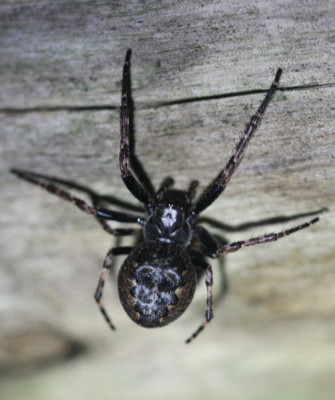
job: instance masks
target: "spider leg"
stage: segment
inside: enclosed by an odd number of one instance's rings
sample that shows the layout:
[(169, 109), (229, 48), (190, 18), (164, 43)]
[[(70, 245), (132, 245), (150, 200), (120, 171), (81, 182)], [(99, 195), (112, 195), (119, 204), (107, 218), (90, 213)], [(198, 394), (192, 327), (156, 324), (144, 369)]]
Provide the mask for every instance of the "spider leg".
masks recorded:
[(203, 227), (199, 225), (198, 225), (195, 232), (202, 246), (202, 252), (207, 256), (212, 258), (216, 258), (218, 257), (217, 252), (217, 250), (220, 245), (207, 230)]
[(121, 212), (111, 210), (101, 209), (97, 209), (97, 219), (100, 224), (104, 230), (113, 235), (116, 236), (139, 235), (142, 231), (142, 229), (113, 229), (107, 224), (106, 220), (110, 220), (115, 221), (129, 223), (137, 223), (144, 226), (145, 219), (141, 217)]
[(218, 259), (220, 276), (219, 277), (220, 285), (219, 290), (215, 297), (218, 302), (224, 298), (228, 291), (228, 280), (227, 276), (223, 257), (218, 257), (217, 252), (217, 248), (224, 243), (228, 243), (220, 237), (218, 239), (213, 237), (204, 227), (198, 225), (195, 232), (198, 236), (199, 241), (196, 243), (201, 244), (201, 249), (198, 250), (206, 256), (211, 258)]
[(133, 196), (143, 203), (148, 204), (152, 203), (152, 199), (149, 193), (136, 179), (128, 167), (128, 164), (130, 156), (129, 131), (130, 127), (129, 126), (130, 117), (129, 112), (129, 78), (130, 64), (131, 50), (127, 51), (123, 69), (122, 90), (121, 96), (120, 119), (120, 132), (121, 136), (120, 143), (119, 166), (120, 166), (121, 177), (126, 186)]
[(115, 330), (115, 327), (111, 321), (101, 301), (103, 294), (103, 290), (107, 276), (112, 264), (113, 257), (119, 255), (128, 254), (134, 247), (121, 247), (111, 248), (108, 252), (106, 256), (104, 261), (102, 270), (94, 296), (94, 298), (105, 320), (112, 330)]
[(197, 226), (197, 232), (199, 241), (208, 249), (212, 252), (211, 256), (214, 258), (221, 256), (228, 253), (235, 252), (242, 248), (274, 241), (294, 233), (300, 230), (307, 228), (313, 224), (319, 221), (319, 216), (309, 221), (291, 228), (275, 233), (271, 233), (262, 235), (251, 239), (233, 242), (229, 244), (225, 245), (221, 245), (215, 241), (215, 240), (206, 229), (201, 226)]
[(203, 331), (206, 326), (211, 320), (213, 317), (213, 299), (212, 294), (213, 280), (213, 276), (212, 267), (207, 263), (203, 260), (199, 258), (200, 259), (194, 260), (196, 266), (200, 267), (202, 269), (206, 272), (206, 280), (205, 278), (207, 296), (206, 299), (206, 305), (205, 320), (197, 329), (186, 341), (186, 343), (190, 343), (194, 339)]
[(35, 177), (31, 174), (25, 171), (14, 169), (10, 171), (20, 178), (38, 186), (55, 195), (73, 204), (86, 213), (96, 217), (103, 228), (109, 233), (116, 236), (123, 236), (136, 234), (140, 231), (136, 229), (113, 229), (104, 222), (103, 219), (108, 219), (120, 222), (129, 222), (142, 224), (143, 219), (139, 217), (124, 213), (110, 210), (100, 210), (90, 206), (84, 201), (72, 195), (58, 186), (51, 183), (47, 183)]
[(194, 198), (196, 193), (196, 189), (199, 184), (200, 183), (196, 180), (192, 180), (190, 184), (187, 192), (186, 193), (186, 203), (189, 205), (191, 205), (192, 201)]
[(265, 234), (251, 239), (234, 242), (224, 246), (218, 246), (217, 253), (218, 256), (228, 253), (235, 252), (242, 248), (274, 241), (306, 228), (319, 221), (319, 216), (307, 222), (299, 225), (282, 231), (281, 232)]
[(224, 190), (226, 186), (241, 160), (246, 147), (258, 126), (264, 113), (278, 86), (282, 70), (278, 69), (274, 80), (265, 98), (258, 109), (257, 113), (252, 117), (233, 154), (227, 164), (225, 168), (212, 183), (207, 186), (198, 199), (188, 219), (192, 219), (200, 213), (216, 200)]
[(170, 177), (168, 177), (164, 179), (155, 195), (155, 198), (158, 200), (160, 200), (165, 192), (172, 187), (174, 183), (174, 179)]

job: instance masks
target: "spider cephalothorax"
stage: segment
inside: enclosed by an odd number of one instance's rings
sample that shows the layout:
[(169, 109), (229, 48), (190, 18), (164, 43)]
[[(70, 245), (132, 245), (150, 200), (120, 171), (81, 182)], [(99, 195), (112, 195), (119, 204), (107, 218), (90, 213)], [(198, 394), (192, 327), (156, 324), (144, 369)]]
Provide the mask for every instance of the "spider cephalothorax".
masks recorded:
[(163, 243), (170, 243), (180, 247), (184, 247), (190, 242), (191, 236), (191, 227), (185, 216), (185, 212), (183, 208), (172, 204), (159, 204), (155, 209), (152, 215), (149, 216), (143, 229), (143, 234), (146, 241), (159, 241)]
[(46, 182), (40, 175), (16, 169), (12, 170), (17, 176), (39, 186), (56, 195), (74, 204), (83, 211), (96, 217), (102, 226), (108, 233), (119, 236), (134, 235), (139, 233), (139, 229), (112, 229), (105, 220), (139, 224), (142, 228), (143, 241), (136, 247), (127, 246), (111, 248), (107, 253), (94, 297), (104, 317), (111, 328), (115, 329), (101, 301), (106, 277), (111, 267), (114, 256), (127, 255), (119, 271), (118, 284), (120, 300), (125, 310), (132, 320), (144, 327), (153, 327), (164, 326), (179, 317), (192, 301), (199, 272), (205, 275), (207, 294), (205, 320), (187, 340), (188, 343), (199, 334), (213, 317), (212, 298), (213, 272), (205, 256), (215, 258), (245, 247), (273, 241), (305, 228), (318, 221), (318, 217), (295, 227), (276, 233), (271, 233), (225, 245), (219, 244), (206, 229), (199, 224), (198, 216), (220, 196), (240, 162), (247, 145), (256, 130), (265, 111), (277, 88), (282, 71), (278, 69), (274, 80), (257, 112), (251, 119), (226, 166), (213, 181), (203, 191), (195, 200), (195, 191), (198, 181), (192, 181), (187, 191), (172, 190), (173, 180), (167, 177), (155, 194), (146, 184), (140, 183), (128, 167), (130, 157), (129, 142), (129, 110), (130, 98), (129, 93), (130, 49), (124, 63), (120, 115), (120, 131), (121, 135), (119, 164), (122, 180), (133, 196), (144, 205), (143, 215), (139, 216), (125, 212), (95, 208), (50, 182)]

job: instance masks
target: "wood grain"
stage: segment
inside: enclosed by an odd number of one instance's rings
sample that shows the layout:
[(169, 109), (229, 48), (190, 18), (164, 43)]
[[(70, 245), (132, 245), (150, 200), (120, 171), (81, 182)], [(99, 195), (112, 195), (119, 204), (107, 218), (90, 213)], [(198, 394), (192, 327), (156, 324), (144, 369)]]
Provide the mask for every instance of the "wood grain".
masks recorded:
[[(31, 365), (25, 355), (33, 333), (48, 338), (50, 328), (52, 343), (70, 343), (73, 338), (92, 350), (71, 364), (65, 363), (26, 375), (18, 383), (10, 373), (1, 383), (0, 396), (7, 399), (30, 398), (48, 400), (71, 397), (85, 399), (133, 398), (135, 387), (139, 398), (157, 398), (157, 390), (163, 400), (182, 395), (186, 399), (219, 398), (236, 399), (283, 398), (327, 400), (333, 397), (335, 314), (334, 215), (324, 218), (310, 229), (269, 245), (241, 251), (225, 258), (230, 290), (224, 302), (214, 306), (214, 320), (191, 347), (184, 346), (183, 341), (202, 321), (205, 307), (205, 284), (201, 282), (194, 304), (180, 320), (161, 330), (143, 330), (128, 321), (117, 299), (115, 279), (107, 284), (105, 303), (118, 329), (112, 336), (92, 300), (104, 256), (115, 241), (103, 232), (95, 221), (75, 209), (10, 175), (9, 168), (16, 167), (68, 179), (136, 205), (122, 183), (118, 169), (119, 117), (122, 66), (126, 50), (132, 48), (132, 91), (135, 104), (135, 131), (136, 153), (156, 186), (168, 175), (176, 178), (177, 187), (185, 189), (191, 179), (198, 178), (202, 189), (224, 167), (241, 132), (265, 95), (256, 91), (268, 89), (279, 66), (284, 70), (280, 86), (285, 89), (277, 92), (239, 168), (225, 192), (206, 212), (206, 216), (231, 225), (282, 215), (291, 215), (327, 207), (333, 212), (335, 193), (335, 132), (334, 115), (335, 7), (333, 1), (189, 1), (33, 1), (27, 2), (3, 0), (0, 6), (0, 108), (1, 118), (0, 269), (1, 339), (13, 351), (0, 354), (2, 371), (26, 370), (47, 358), (47, 342), (43, 342), (43, 353), (34, 343)], [(263, 227), (239, 233), (220, 233), (231, 241), (282, 229), (290, 224)], [(216, 265), (213, 280), (220, 281)]]

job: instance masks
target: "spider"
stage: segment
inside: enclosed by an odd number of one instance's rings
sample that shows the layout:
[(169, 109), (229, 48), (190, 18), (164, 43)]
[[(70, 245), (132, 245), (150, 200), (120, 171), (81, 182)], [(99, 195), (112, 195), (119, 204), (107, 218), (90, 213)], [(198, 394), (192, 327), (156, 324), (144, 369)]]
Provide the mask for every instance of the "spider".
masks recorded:
[[(241, 160), (248, 143), (259, 125), (262, 117), (278, 86), (282, 71), (278, 69), (273, 82), (258, 110), (247, 126), (226, 166), (195, 200), (198, 181), (193, 180), (186, 191), (172, 190), (174, 182), (172, 178), (166, 178), (156, 192), (138, 179), (139, 171), (134, 167), (135, 176), (130, 169), (129, 119), (130, 101), (130, 64), (131, 50), (128, 49), (123, 69), (120, 116), (120, 141), (119, 166), (123, 182), (132, 195), (143, 204), (145, 215), (140, 216), (108, 209), (93, 207), (52, 183), (46, 183), (29, 172), (16, 169), (10, 170), (19, 177), (38, 186), (59, 197), (72, 203), (85, 213), (95, 216), (106, 231), (110, 234), (117, 236), (137, 235), (141, 232), (143, 241), (135, 247), (125, 246), (110, 248), (104, 260), (102, 269), (94, 296), (95, 300), (104, 318), (111, 329), (115, 328), (102, 302), (103, 290), (107, 276), (115, 256), (127, 255), (118, 273), (118, 290), (121, 303), (125, 311), (134, 322), (144, 327), (159, 327), (169, 324), (181, 315), (191, 303), (195, 291), (198, 271), (204, 273), (207, 293), (205, 319), (186, 341), (187, 344), (199, 335), (213, 317), (213, 301), (212, 297), (213, 277), (212, 267), (207, 261), (207, 257), (215, 259), (229, 253), (236, 252), (242, 248), (274, 241), (308, 227), (318, 221), (318, 216), (307, 222), (276, 233), (270, 233), (224, 245), (217, 242), (214, 238), (199, 222), (198, 216), (217, 199), (225, 189)], [(107, 224), (107, 220), (140, 225), (141, 229), (113, 229)]]

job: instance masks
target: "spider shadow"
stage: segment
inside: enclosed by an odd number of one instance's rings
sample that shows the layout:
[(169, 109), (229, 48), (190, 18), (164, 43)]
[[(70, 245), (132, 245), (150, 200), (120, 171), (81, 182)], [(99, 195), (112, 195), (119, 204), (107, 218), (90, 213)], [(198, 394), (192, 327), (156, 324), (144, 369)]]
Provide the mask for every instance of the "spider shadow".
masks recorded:
[(231, 225), (223, 223), (211, 218), (207, 217), (199, 217), (199, 223), (205, 223), (209, 225), (214, 228), (227, 232), (241, 232), (258, 227), (261, 227), (274, 224), (280, 224), (293, 221), (302, 218), (316, 216), (324, 212), (328, 211), (328, 207), (323, 207), (314, 211), (294, 214), (290, 216), (278, 216), (264, 219), (256, 221), (252, 221), (244, 223), (237, 225)]

